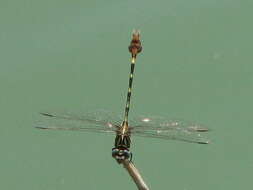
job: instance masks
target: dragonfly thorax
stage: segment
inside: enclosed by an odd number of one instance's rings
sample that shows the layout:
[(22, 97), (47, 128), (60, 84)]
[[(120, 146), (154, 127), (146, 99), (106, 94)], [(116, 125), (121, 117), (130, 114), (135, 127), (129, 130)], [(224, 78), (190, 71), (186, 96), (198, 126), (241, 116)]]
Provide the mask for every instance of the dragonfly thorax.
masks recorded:
[(131, 142), (130, 137), (129, 135), (125, 134), (117, 134), (115, 138), (115, 142), (114, 147), (112, 150), (112, 157), (115, 158), (120, 164), (123, 160), (130, 159), (131, 159), (131, 155), (132, 155), (130, 151), (129, 150)]
[(117, 134), (115, 138), (115, 142), (114, 144), (115, 148), (126, 148), (126, 149), (130, 148), (131, 141), (130, 136), (131, 135), (125, 134)]

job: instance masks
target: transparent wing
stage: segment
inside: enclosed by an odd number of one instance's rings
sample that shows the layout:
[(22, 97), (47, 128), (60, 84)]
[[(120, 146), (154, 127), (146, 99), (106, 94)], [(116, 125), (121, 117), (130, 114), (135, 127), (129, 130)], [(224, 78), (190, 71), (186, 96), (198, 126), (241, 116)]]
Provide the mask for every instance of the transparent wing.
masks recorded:
[(147, 137), (164, 139), (171, 140), (176, 140), (195, 143), (203, 144), (207, 144), (210, 142), (206, 138), (201, 135), (201, 133), (209, 131), (208, 130), (208, 129), (200, 125), (194, 123), (182, 121), (183, 120), (169, 120), (165, 118), (160, 116), (156, 117), (152, 116), (154, 117), (138, 117), (133, 119), (129, 122), (130, 124), (130, 128), (132, 136), (133, 135)]
[(36, 124), (35, 127), (40, 129), (65, 130), (80, 131), (101, 132), (116, 132), (119, 128), (121, 121), (120, 117), (116, 114), (103, 110), (96, 110), (98, 111), (91, 112), (84, 114), (81, 115), (68, 112), (42, 112), (43, 119)]

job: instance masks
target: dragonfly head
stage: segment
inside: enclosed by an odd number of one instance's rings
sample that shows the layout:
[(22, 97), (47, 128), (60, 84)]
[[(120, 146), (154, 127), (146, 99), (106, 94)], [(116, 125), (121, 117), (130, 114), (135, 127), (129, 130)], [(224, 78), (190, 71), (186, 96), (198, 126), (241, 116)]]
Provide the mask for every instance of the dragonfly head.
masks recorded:
[(132, 57), (136, 58), (137, 54), (141, 52), (142, 50), (142, 48), (140, 38), (140, 31), (138, 30), (134, 30), (132, 34), (132, 39), (130, 44), (128, 48), (130, 53), (132, 54)]
[(112, 156), (119, 164), (123, 162), (122, 161), (126, 160), (130, 160), (130, 162), (132, 158), (132, 154), (128, 149), (124, 148), (113, 148), (112, 151)]

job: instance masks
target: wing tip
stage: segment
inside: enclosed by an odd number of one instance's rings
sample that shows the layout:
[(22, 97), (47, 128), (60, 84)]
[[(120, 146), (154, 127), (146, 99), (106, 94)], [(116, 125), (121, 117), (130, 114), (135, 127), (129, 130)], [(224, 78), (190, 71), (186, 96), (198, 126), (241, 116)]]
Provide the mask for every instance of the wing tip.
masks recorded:
[(34, 126), (34, 128), (38, 129), (42, 129), (45, 130), (49, 128), (45, 127), (39, 126)]
[(194, 132), (202, 132), (200, 133), (204, 132), (208, 132), (210, 130), (207, 128), (196, 126), (192, 126), (187, 128), (189, 129), (187, 130)]
[(206, 128), (200, 128), (196, 130), (198, 131), (196, 132), (208, 132), (210, 130)]
[(53, 117), (55, 116), (55, 115), (45, 112), (40, 112), (38, 113), (44, 116)]
[(51, 117), (55, 117), (55, 115), (51, 113), (45, 112), (39, 112), (39, 114), (44, 116)]
[(208, 140), (206, 141), (199, 141), (198, 144), (208, 144), (212, 143)]

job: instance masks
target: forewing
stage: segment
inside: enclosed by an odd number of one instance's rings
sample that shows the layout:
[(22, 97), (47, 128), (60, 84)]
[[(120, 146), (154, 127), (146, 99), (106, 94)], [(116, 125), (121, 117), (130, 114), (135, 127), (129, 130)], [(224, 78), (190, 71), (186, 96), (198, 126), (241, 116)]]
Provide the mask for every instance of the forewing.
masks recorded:
[(168, 140), (175, 140), (187, 142), (193, 143), (204, 144), (208, 144), (209, 142), (209, 140), (203, 137), (202, 137), (200, 133), (191, 132), (187, 131), (173, 130), (166, 131), (152, 130), (148, 131), (146, 130), (145, 132), (141, 131), (143, 132), (137, 131), (131, 132), (132, 135), (144, 137), (156, 138)]
[(164, 139), (171, 140), (176, 140), (195, 143), (206, 144), (210, 142), (204, 137), (202, 137), (201, 133), (209, 131), (208, 130), (208, 129), (200, 125), (193, 123), (175, 119), (173, 120), (168, 119), (159, 116), (157, 117), (151, 116), (153, 117), (139, 117), (132, 119), (130, 124), (131, 134), (139, 136), (147, 137)]
[(83, 131), (98, 132), (113, 132), (117, 131), (120, 125), (120, 118), (115, 114), (114, 113), (103, 110), (97, 110), (97, 111), (85, 113), (86, 114), (79, 114), (67, 112), (42, 112), (43, 119), (36, 124), (35, 127), (41, 129), (63, 130)]

